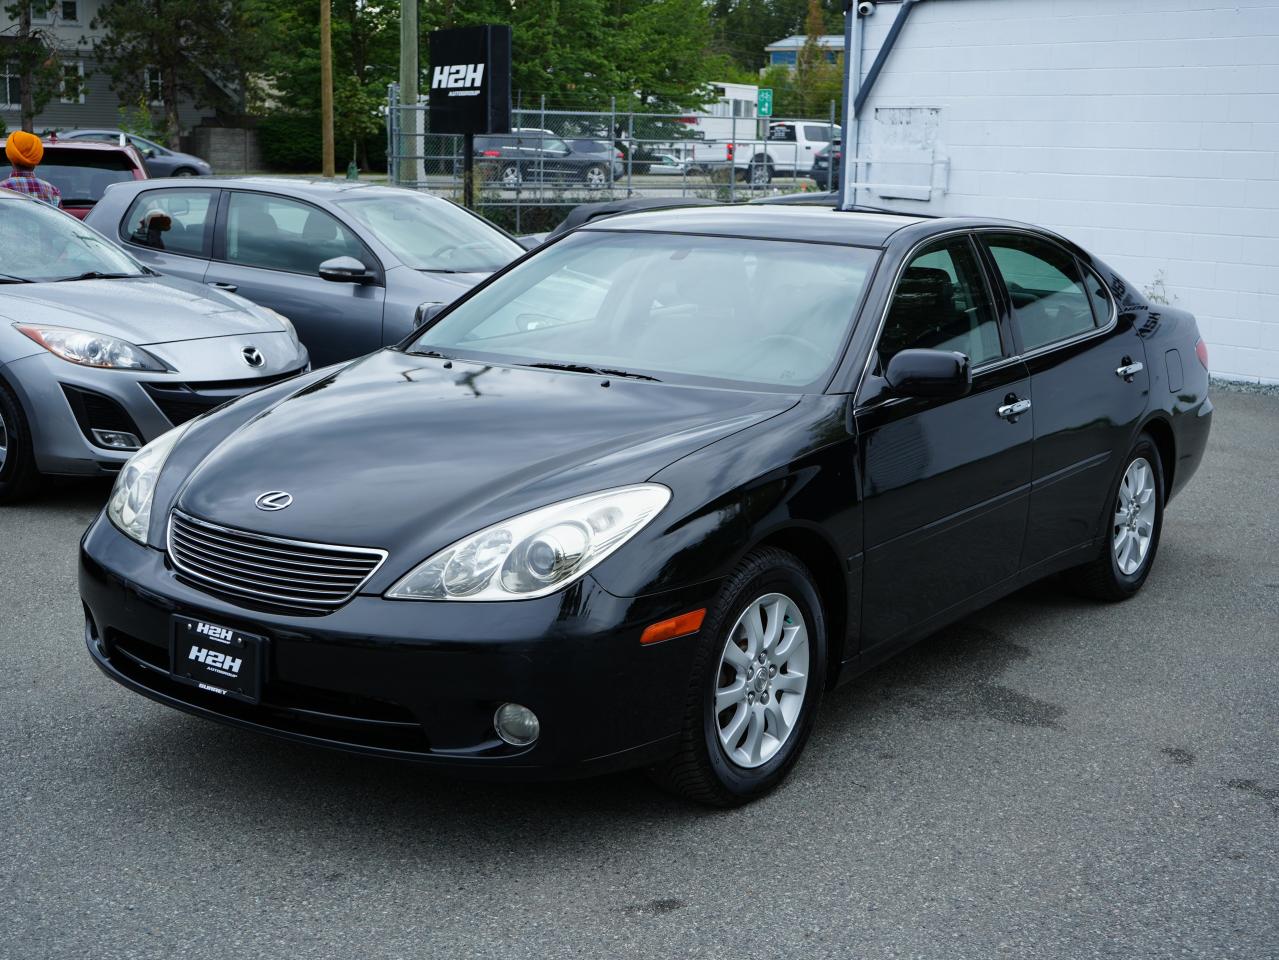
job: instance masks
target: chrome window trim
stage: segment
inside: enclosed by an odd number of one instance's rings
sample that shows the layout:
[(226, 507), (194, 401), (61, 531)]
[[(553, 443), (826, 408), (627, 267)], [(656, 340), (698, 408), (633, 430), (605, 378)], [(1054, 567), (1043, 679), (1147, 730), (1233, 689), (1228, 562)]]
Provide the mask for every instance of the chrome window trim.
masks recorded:
[[(216, 524), (195, 518), (175, 508), (170, 512), (166, 526), (166, 553), (174, 568), (183, 574), (214, 586), (222, 593), (234, 595), (239, 594), (262, 598), (282, 606), (304, 609), (335, 609), (354, 598), (383, 566), (389, 556), (388, 551), (379, 548), (347, 546), (281, 538)], [(308, 600), (295, 596), (291, 597), (227, 584), (188, 568), (177, 559), (173, 547), (174, 517), (180, 517), (183, 522), (210, 530), (242, 537), (256, 538), (283, 546), (317, 549), (363, 556), (366, 560), (376, 557), (377, 561), (364, 578), (357, 583), (346, 596), (339, 600)]]

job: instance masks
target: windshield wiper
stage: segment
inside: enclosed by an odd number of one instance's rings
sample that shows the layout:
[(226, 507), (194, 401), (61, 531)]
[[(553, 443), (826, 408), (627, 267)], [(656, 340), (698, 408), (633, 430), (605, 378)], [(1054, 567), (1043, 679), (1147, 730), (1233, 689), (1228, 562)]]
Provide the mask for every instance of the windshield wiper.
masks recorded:
[(644, 374), (618, 369), (571, 363), (539, 362), (527, 365), (534, 368), (548, 369), (624, 378), (656, 382), (661, 382), (658, 378)]
[(141, 273), (105, 272), (93, 270), (73, 276), (58, 278), (56, 282), (65, 282), (96, 279), (112, 279), (133, 278), (146, 275)]
[(13, 275), (4, 274), (0, 274), (0, 283), (32, 283), (33, 281), (27, 278)]

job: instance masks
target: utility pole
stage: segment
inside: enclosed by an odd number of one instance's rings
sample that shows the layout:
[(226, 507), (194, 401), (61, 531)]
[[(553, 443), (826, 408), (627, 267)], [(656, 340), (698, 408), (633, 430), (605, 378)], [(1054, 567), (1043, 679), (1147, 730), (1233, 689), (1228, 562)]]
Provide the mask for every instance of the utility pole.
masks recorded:
[(421, 132), (422, 112), (418, 107), (419, 61), (418, 9), (417, 0), (401, 0), (400, 43), (399, 104), (400, 113), (398, 128), (402, 133), (395, 147), (400, 159), (397, 168), (402, 183), (412, 183), (415, 187), (420, 166), (416, 158), (409, 160), (417, 154), (418, 136)]
[[(842, 131), (841, 140), (841, 166), (837, 208), (845, 209), (856, 200), (858, 121), (856, 102), (861, 85), (861, 54), (863, 39), (863, 15), (857, 0), (845, 0), (845, 34)], [(873, 13), (873, 5), (868, 5)]]
[(335, 177), (332, 57), (331, 19), (331, 0), (320, 0), (320, 51), (321, 85), (322, 159), (322, 176), (326, 178)]

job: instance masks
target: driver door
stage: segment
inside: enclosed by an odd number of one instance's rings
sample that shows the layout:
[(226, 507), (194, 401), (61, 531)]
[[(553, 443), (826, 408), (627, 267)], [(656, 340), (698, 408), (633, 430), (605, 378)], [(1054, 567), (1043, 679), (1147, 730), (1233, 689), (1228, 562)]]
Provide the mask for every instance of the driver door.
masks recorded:
[[(326, 211), (303, 201), (257, 192), (234, 190), (224, 196), (215, 235), (214, 256), (205, 275), (205, 282), (276, 310), (292, 321), (316, 368), (372, 352), (383, 345), (383, 313), (385, 289), (381, 280), (380, 264), (349, 228)], [(320, 263), (338, 256), (351, 256), (378, 272), (378, 282), (364, 284), (326, 281), (317, 275)]]
[[(972, 237), (962, 234), (936, 240), (913, 252), (899, 277), (856, 412), (864, 510), (863, 651), (903, 642), (951, 619), (965, 603), (1018, 573), (1027, 521), (1033, 433), (1031, 411), (1012, 416), (1007, 409), (1014, 401), (1030, 399), (1030, 378), (1023, 363), (1015, 357), (1006, 321), (993, 298)], [(893, 354), (907, 348), (941, 349), (966, 353), (973, 369), (972, 391), (958, 399), (895, 396), (881, 376)]]

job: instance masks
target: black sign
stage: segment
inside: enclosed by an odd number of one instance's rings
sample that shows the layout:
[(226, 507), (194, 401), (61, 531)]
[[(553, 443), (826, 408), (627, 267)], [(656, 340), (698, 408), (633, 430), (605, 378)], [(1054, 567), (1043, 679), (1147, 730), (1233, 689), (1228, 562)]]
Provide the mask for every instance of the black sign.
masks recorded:
[(510, 132), (511, 32), (510, 26), (490, 25), (437, 31), (430, 34), (429, 105), (430, 132), (435, 133), (476, 134)]

